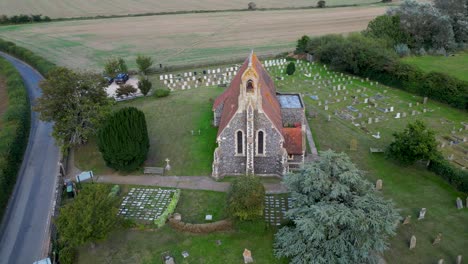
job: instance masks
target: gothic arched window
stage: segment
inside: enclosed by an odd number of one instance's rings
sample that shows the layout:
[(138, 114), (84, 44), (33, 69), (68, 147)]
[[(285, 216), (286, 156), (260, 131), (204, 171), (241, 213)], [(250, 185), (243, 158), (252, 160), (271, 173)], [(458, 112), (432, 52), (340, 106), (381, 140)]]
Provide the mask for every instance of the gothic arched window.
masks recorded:
[(254, 89), (253, 82), (252, 80), (248, 80), (246, 88), (247, 92), (253, 92)]
[(257, 140), (257, 152), (260, 156), (260, 154), (264, 154), (264, 132), (262, 131), (258, 131)]
[(241, 131), (237, 131), (236, 135), (237, 139), (237, 154), (243, 154), (243, 132)]

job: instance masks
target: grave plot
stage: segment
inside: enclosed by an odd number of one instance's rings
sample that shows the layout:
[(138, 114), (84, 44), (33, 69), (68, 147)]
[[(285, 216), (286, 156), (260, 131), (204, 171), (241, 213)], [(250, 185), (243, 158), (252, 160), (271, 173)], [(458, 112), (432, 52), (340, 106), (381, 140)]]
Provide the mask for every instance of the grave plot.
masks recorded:
[(126, 195), (121, 203), (118, 214), (126, 219), (130, 219), (142, 221), (153, 221), (160, 217), (167, 208), (168, 204), (171, 202), (172, 197), (176, 190), (155, 189), (145, 188), (132, 188), (127, 195)]
[(292, 198), (273, 195), (265, 195), (265, 199), (264, 218), (266, 222), (273, 226), (279, 226), (286, 221), (284, 214), (289, 208), (289, 206), (292, 202)]

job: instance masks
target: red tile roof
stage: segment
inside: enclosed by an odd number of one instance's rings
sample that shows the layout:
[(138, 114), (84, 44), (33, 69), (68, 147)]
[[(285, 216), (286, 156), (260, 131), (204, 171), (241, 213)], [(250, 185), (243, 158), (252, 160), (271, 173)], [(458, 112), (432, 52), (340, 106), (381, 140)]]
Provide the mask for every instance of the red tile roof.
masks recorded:
[(285, 143), (284, 145), (288, 153), (288, 154), (292, 154), (297, 155), (302, 154), (303, 151), (302, 146), (302, 141), (303, 143), (302, 136), (302, 130), (300, 126), (299, 127), (289, 128), (283, 128), (283, 135), (285, 139)]
[[(299, 137), (297, 134), (297, 129), (293, 129), (294, 131), (292, 135), (287, 134), (291, 140), (286, 140), (286, 134), (282, 124), (281, 106), (276, 96), (276, 91), (273, 81), (266, 70), (263, 67), (255, 54), (252, 54), (251, 58), (247, 58), (232, 81), (230, 85), (223, 94), (222, 94), (214, 101), (213, 110), (217, 109), (220, 105), (224, 103), (217, 135), (219, 136), (238, 110), (238, 101), (240, 90), (241, 78), (244, 72), (248, 69), (250, 60), (252, 65), (259, 77), (257, 87), (260, 90), (262, 98), (262, 107), (264, 112), (278, 130), (285, 138), (285, 146), (289, 154), (289, 150), (290, 149), (295, 151), (291, 154), (302, 154), (302, 136), (300, 127), (299, 130)], [(289, 143), (294, 144), (294, 147), (289, 148)]]

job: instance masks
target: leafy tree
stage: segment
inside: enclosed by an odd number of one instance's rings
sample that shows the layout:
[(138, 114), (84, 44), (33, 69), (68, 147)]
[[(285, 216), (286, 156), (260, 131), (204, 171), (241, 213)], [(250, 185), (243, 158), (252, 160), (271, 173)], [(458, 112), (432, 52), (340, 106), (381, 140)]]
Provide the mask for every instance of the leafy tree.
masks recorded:
[(468, 43), (468, 0), (434, 0), (434, 6), (439, 9), (441, 13), (450, 17), (455, 39), (456, 42), (461, 43)]
[(49, 71), (44, 81), (39, 84), (42, 89), (42, 96), (37, 99), (37, 103), (35, 110), (39, 112), (41, 120), (54, 123), (53, 131), (53, 135), (63, 148), (73, 147), (87, 142), (88, 138), (96, 132), (98, 126), (109, 111), (111, 102), (108, 98), (104, 89), (105, 85), (105, 80), (97, 74), (86, 72), (75, 72), (69, 69), (61, 67), (57, 67)]
[(317, 2), (317, 7), (320, 8), (325, 8), (326, 6), (326, 1), (322, 0), (321, 0)]
[(277, 257), (288, 257), (293, 264), (318, 263), (376, 263), (375, 254), (381, 253), (388, 248), (387, 239), (395, 234), (397, 223), (400, 217), (395, 208), (393, 202), (386, 200), (374, 190), (373, 186), (367, 181), (363, 179), (362, 174), (344, 153), (338, 154), (332, 151), (320, 152), (320, 160), (306, 166), (298, 172), (285, 177), (284, 182), (290, 191), (293, 199), (292, 208), (286, 212), (286, 216), (292, 221), (292, 225), (281, 228), (275, 236), (274, 252)]
[(125, 85), (120, 85), (118, 89), (117, 87), (116, 93), (118, 97), (127, 96), (133, 94), (137, 92), (137, 90), (133, 85), (127, 84), (123, 84)]
[(455, 43), (454, 32), (451, 23), (450, 17), (442, 14), (439, 10), (429, 3), (423, 3), (412, 0), (405, 0), (399, 7), (391, 9), (387, 12), (391, 15), (400, 15), (400, 24), (403, 29), (411, 35), (414, 41), (414, 46), (411, 48), (420, 48), (420, 47), (437, 49), (442, 47), (447, 49), (453, 47)]
[(138, 55), (136, 59), (136, 63), (139, 71), (140, 73), (146, 76), (148, 73), (153, 64), (153, 61), (151, 57), (147, 56)]
[(411, 45), (413, 41), (410, 36), (402, 27), (400, 23), (400, 16), (396, 15), (392, 16), (388, 15), (383, 15), (377, 17), (369, 22), (367, 29), (364, 31), (364, 35), (371, 37), (384, 39), (389, 42), (389, 46), (393, 46), (399, 43), (407, 44)]
[(428, 160), (434, 157), (438, 154), (437, 145), (434, 132), (426, 127), (426, 125), (421, 121), (418, 120), (413, 123), (409, 123), (403, 132), (395, 132), (393, 135), (395, 140), (388, 146), (387, 151), (388, 156), (404, 164), (411, 164), (418, 160), (422, 160), (423, 159)]
[(265, 193), (265, 189), (258, 176), (249, 175), (237, 177), (232, 184), (228, 194), (228, 211), (230, 215), (240, 219), (241, 220), (252, 220), (259, 217), (263, 215)]
[(307, 35), (303, 35), (297, 42), (296, 49), (296, 53), (303, 53), (307, 52), (307, 47), (310, 40), (310, 36), (309, 38)]
[(138, 83), (138, 87), (143, 95), (146, 96), (151, 89), (152, 87), (152, 82), (147, 79), (140, 79)]
[(248, 10), (256, 10), (257, 9), (256, 5), (257, 4), (253, 2), (249, 2), (248, 5)]
[(394, 50), (395, 48), (396, 53), (401, 57), (405, 57), (410, 55), (410, 53), (411, 53), (409, 48), (408, 45), (399, 43), (400, 44), (395, 45)]
[(114, 57), (115, 58), (109, 58), (106, 62), (105, 66), (104, 67), (104, 74), (108, 76), (115, 76), (120, 73), (126, 73), (128, 72), (128, 68), (125, 62), (122, 58), (118, 58)]
[(149, 148), (149, 142), (145, 117), (143, 112), (133, 107), (125, 107), (112, 114), (106, 121), (103, 126), (99, 131), (98, 136), (98, 144), (99, 150), (102, 154), (105, 161), (108, 166), (117, 170), (126, 171), (133, 171), (139, 167), (146, 159)]
[(293, 75), (296, 69), (295, 67), (295, 63), (293, 62), (291, 62), (287, 65), (286, 72), (289, 75)]
[(109, 196), (110, 186), (101, 184), (87, 184), (80, 192), (73, 202), (67, 204), (61, 208), (56, 223), (59, 235), (59, 240), (64, 247), (74, 248), (89, 242), (94, 242), (100, 240), (105, 239), (108, 234), (116, 225), (119, 221), (117, 214), (118, 208), (117, 206), (118, 198)]

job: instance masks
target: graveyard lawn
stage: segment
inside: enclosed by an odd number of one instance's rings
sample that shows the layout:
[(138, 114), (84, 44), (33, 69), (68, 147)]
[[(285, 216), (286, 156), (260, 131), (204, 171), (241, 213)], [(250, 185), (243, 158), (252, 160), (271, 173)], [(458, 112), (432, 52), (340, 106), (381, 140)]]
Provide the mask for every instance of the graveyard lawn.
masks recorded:
[[(80, 248), (76, 263), (161, 263), (161, 253), (168, 251), (175, 257), (176, 263), (241, 263), (244, 248), (251, 249), (255, 263), (288, 263), (274, 258), (272, 249), (274, 234), (277, 229), (267, 227), (262, 221), (252, 222), (236, 223), (233, 231), (199, 235), (179, 232), (172, 229), (168, 225), (154, 231), (144, 230), (115, 230), (107, 240), (100, 242), (93, 248), (89, 245)], [(201, 216), (209, 212), (213, 214), (215, 220), (225, 214), (224, 209), (227, 194), (207, 191), (182, 190), (180, 199), (175, 211), (182, 214), (183, 221), (190, 222), (203, 222)], [(184, 260), (181, 253), (186, 250), (190, 256)], [(138, 186), (123, 186), (124, 192)], [(221, 241), (221, 245), (216, 244), (217, 239)]]
[[(158, 98), (150, 96), (116, 104), (116, 108), (131, 106), (137, 107), (145, 113), (150, 142), (150, 148), (145, 166), (156, 167), (164, 167), (166, 158), (170, 159), (171, 170), (165, 175), (192, 176), (206, 176), (211, 175), (211, 166), (216, 142), (216, 135), (217, 129), (211, 125), (212, 115), (212, 101), (222, 92), (222, 88), (214, 87), (206, 87), (184, 91), (172, 92), (168, 97)], [(84, 170), (92, 170), (97, 174), (111, 174), (116, 173), (106, 166), (96, 145), (92, 139), (89, 143), (75, 150), (75, 163), (78, 168)], [(142, 174), (142, 170), (131, 173), (132, 174)]]
[(459, 53), (447, 57), (443, 56), (415, 56), (407, 57), (402, 60), (407, 63), (418, 67), (423, 70), (427, 72), (435, 71), (436, 72), (442, 72), (453, 76), (462, 80), (468, 81), (468, 51), (463, 52)]

